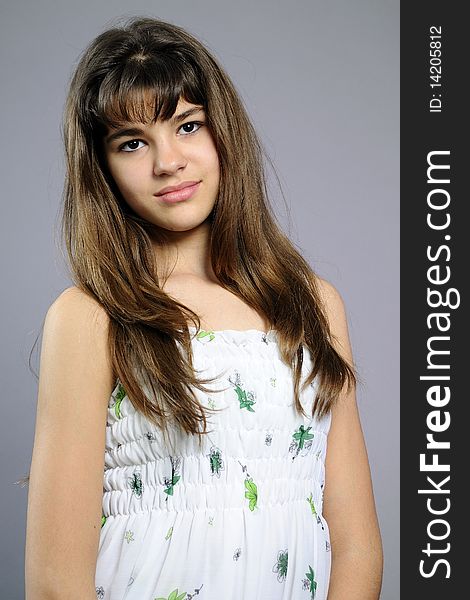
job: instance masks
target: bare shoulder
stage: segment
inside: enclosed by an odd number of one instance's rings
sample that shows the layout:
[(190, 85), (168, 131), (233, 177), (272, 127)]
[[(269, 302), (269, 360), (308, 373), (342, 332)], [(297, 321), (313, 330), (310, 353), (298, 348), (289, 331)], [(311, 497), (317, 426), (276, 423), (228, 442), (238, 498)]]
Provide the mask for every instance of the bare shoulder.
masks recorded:
[(346, 306), (340, 293), (334, 285), (325, 279), (316, 276), (316, 283), (322, 302), (326, 316), (328, 320), (333, 340), (344, 357), (351, 360), (352, 356), (348, 327)]
[(341, 316), (345, 311), (344, 301), (339, 291), (332, 283), (325, 279), (318, 276), (315, 276), (315, 281), (325, 308), (329, 315), (333, 316)]
[(57, 298), (52, 303), (48, 310), (47, 316), (49, 319), (54, 318), (60, 319), (65, 318), (85, 320), (92, 326), (94, 326), (104, 334), (109, 326), (109, 317), (104, 308), (93, 298), (76, 286), (70, 286), (61, 292)]
[(82, 377), (84, 382), (87, 381), (89, 386), (94, 383), (100, 391), (105, 390), (111, 392), (114, 379), (108, 343), (109, 317), (104, 308), (93, 298), (77, 287), (73, 286), (64, 290), (53, 302), (47, 312), (44, 325), (41, 361), (41, 370), (56, 371), (59, 365), (62, 374), (61, 378), (64, 382), (67, 377), (72, 384), (77, 377)]

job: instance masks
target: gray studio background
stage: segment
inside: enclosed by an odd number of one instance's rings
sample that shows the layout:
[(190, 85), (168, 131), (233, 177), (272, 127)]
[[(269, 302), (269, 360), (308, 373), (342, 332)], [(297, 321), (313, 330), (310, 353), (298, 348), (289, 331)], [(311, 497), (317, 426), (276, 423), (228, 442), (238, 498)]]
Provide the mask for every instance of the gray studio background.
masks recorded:
[[(24, 554), (27, 489), (12, 483), (29, 471), (35, 424), (37, 381), (28, 368), (29, 354), (50, 304), (70, 283), (59, 247), (58, 216), (63, 174), (63, 162), (60, 123), (66, 88), (74, 64), (86, 44), (116, 18), (135, 14), (159, 17), (187, 28), (214, 52), (235, 82), (265, 146), (275, 164), (289, 211), (270, 172), (274, 206), (284, 227), (320, 276), (335, 284), (346, 304), (354, 356), (363, 381), (357, 395), (368, 450), (385, 552), (383, 600), (398, 599), (399, 558), (399, 60), (399, 0), (310, 0), (286, 1), (171, 0), (109, 1), (3, 0), (0, 6), (1, 156), (1, 307), (2, 329), (1, 367), (2, 413), (0, 429), (2, 536), (0, 563), (1, 599), (16, 600), (24, 599)], [(32, 358), (33, 368), (38, 372), (40, 337)], [(59, 473), (50, 490), (61, 484)]]

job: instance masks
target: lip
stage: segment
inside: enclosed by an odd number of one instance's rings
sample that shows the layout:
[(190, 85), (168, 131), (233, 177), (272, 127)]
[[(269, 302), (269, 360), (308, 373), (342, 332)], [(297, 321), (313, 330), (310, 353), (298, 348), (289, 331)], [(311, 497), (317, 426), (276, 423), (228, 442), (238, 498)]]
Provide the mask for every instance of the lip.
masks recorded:
[(170, 192), (162, 194), (157, 194), (156, 197), (167, 203), (174, 203), (186, 200), (188, 199), (195, 193), (199, 186), (200, 182), (196, 182), (191, 185), (186, 185), (185, 187), (181, 187), (175, 191)]
[(187, 187), (193, 186), (198, 183), (200, 182), (197, 181), (187, 181), (175, 186), (168, 186), (163, 188), (158, 192), (155, 195), (159, 196), (164, 195), (168, 193), (178, 191)]

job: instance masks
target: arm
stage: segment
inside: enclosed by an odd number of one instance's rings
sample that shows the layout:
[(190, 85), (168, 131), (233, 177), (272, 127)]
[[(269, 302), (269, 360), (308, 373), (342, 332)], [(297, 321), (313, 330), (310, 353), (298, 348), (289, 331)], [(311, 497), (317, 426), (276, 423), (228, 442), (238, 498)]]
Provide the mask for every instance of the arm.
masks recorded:
[[(374, 501), (369, 464), (354, 391), (343, 393), (332, 410), (332, 418), (328, 441), (325, 465), (324, 514), (330, 530), (332, 557), (332, 565), (328, 600), (378, 600), (382, 582), (383, 558), (381, 539)], [(320, 280), (319, 285), (336, 349), (352, 366), (353, 362), (344, 305), (337, 290), (325, 280)]]
[(30, 473), (26, 530), (25, 571), (26, 600), (54, 600), (58, 598), (96, 600), (95, 581), (96, 562), (100, 535), (107, 405), (113, 387), (113, 376), (107, 345), (107, 315), (99, 305), (75, 286), (64, 291), (49, 308), (45, 319), (41, 352), (39, 384), (35, 434)]

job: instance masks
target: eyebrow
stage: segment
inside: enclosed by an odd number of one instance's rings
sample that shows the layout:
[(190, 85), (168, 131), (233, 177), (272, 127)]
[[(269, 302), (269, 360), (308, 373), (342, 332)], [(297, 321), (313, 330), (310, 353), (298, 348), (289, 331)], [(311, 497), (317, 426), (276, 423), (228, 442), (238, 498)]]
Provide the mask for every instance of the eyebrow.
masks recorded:
[[(145, 134), (144, 130), (138, 127), (131, 127), (129, 128), (120, 129), (113, 133), (109, 135), (105, 138), (105, 143), (108, 144), (116, 140), (124, 137), (135, 136)], [(181, 122), (188, 117), (194, 114), (201, 112), (204, 108), (201, 106), (195, 106), (181, 113), (175, 115), (170, 119), (170, 123), (175, 125)]]

